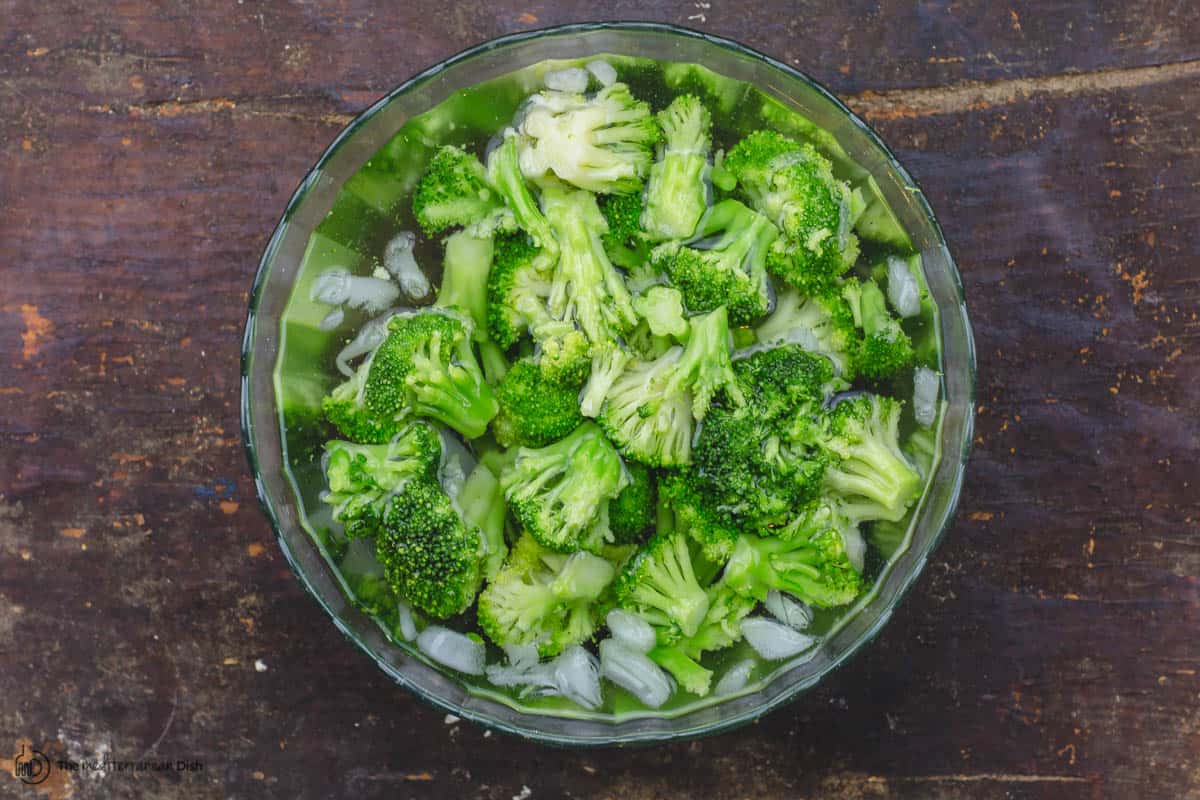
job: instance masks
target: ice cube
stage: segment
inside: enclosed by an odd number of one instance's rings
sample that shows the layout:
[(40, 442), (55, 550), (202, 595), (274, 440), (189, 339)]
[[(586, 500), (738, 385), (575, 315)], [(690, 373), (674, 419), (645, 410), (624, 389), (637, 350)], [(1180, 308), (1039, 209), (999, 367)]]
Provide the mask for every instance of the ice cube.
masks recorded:
[(741, 621), (740, 628), (748, 643), (763, 658), (769, 660), (783, 659), (801, 652), (811, 647), (817, 641), (814, 637), (804, 634), (776, 621), (762, 617), (747, 617)]
[(485, 649), (483, 644), (465, 635), (440, 626), (432, 625), (420, 632), (417, 638), (418, 647), (428, 656), (435, 661), (465, 674), (478, 675), (484, 673)]

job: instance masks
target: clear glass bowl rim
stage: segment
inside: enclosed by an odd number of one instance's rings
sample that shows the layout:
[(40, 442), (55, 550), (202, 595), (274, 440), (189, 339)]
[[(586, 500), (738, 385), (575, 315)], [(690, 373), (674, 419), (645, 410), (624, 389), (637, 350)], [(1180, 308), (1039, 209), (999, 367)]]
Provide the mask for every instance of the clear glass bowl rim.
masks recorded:
[[(961, 277), (939, 224), (920, 187), (876, 131), (817, 80), (787, 64), (730, 39), (672, 24), (634, 21), (572, 23), (530, 30), (494, 38), (464, 49), (404, 81), (352, 119), (331, 142), (291, 196), (260, 259), (250, 294), (241, 354), (241, 439), (255, 483), (257, 497), (286, 559), (308, 594), (327, 612), (343, 634), (397, 682), (434, 707), (493, 729), (555, 746), (601, 746), (651, 744), (707, 736), (741, 727), (775, 710), (811, 688), (874, 640), (925, 568), (929, 556), (937, 548), (954, 518), (973, 441), (977, 367), (974, 343)], [(952, 484), (939, 528), (933, 532), (918, 565), (903, 577), (896, 593), (872, 625), (822, 670), (804, 681), (797, 681), (746, 710), (699, 727), (623, 734), (614, 726), (612, 735), (580, 737), (542, 731), (535, 723), (539, 716), (518, 714), (516, 723), (463, 707), (424, 689), (388, 665), (344, 624), (317, 591), (287, 544), (274, 502), (265, 488), (253, 438), (250, 377), (258, 311), (271, 266), (287, 223), (321, 176), (323, 168), (362, 125), (398, 98), (452, 66), (481, 54), (541, 37), (612, 30), (674, 35), (698, 40), (762, 62), (804, 84), (836, 108), (882, 152), (889, 167), (913, 190), (938, 246), (943, 250), (959, 309), (938, 308), (941, 314), (958, 311), (963, 328), (967, 378), (962, 440), (957, 451), (942, 450), (942, 458), (956, 461)], [(764, 694), (771, 685), (785, 678), (778, 676), (754, 694)]]

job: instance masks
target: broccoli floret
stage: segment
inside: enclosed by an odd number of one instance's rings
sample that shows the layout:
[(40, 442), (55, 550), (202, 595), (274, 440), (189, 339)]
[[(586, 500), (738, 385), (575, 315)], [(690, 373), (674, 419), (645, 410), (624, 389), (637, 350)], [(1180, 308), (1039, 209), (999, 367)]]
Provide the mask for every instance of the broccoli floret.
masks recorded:
[(921, 484), (919, 475), (900, 450), (898, 428), (902, 402), (868, 393), (843, 400), (829, 414), (827, 430), (819, 444), (832, 457), (824, 478), (828, 489), (841, 500), (841, 510), (855, 522), (874, 520), (899, 521), (920, 492)]
[(609, 523), (616, 544), (639, 543), (654, 521), (656, 506), (656, 482), (654, 474), (645, 466), (632, 461), (624, 464), (630, 481), (614, 499), (609, 502)]
[(506, 350), (514, 346), (524, 333), (545, 326), (553, 321), (546, 307), (552, 284), (552, 271), (542, 269), (538, 256), (540, 251), (525, 234), (498, 236), (495, 241), (493, 260), (487, 279), (486, 299), (487, 328), (490, 339)]
[(576, 389), (587, 380), (592, 367), (594, 348), (582, 332), (569, 323), (552, 322), (537, 330), (537, 359), (539, 366), (547, 380)]
[(703, 653), (728, 647), (743, 638), (738, 624), (758, 606), (758, 600), (735, 592), (724, 579), (708, 587), (709, 609), (696, 633), (675, 645), (693, 658), (698, 659)]
[(495, 391), (500, 410), (492, 422), (492, 431), (498, 443), (505, 447), (515, 446), (540, 447), (562, 438), (573, 431), (583, 420), (578, 403), (579, 385), (564, 384), (547, 378), (540, 366), (531, 359), (522, 359), (512, 366)]
[(550, 174), (581, 189), (597, 193), (629, 193), (639, 188), (653, 159), (653, 149), (660, 136), (658, 125), (647, 104), (636, 100), (624, 83), (613, 83), (590, 97), (576, 93), (546, 90), (529, 97), (520, 126), (520, 165), (525, 177), (535, 181), (545, 181)]
[(668, 107), (658, 114), (664, 141), (659, 158), (651, 167), (647, 182), (645, 210), (642, 215), (642, 228), (654, 239), (684, 239), (691, 236), (707, 206), (706, 178), (709, 166), (707, 161), (711, 142), (711, 118), (708, 111), (695, 95), (682, 95), (675, 98)]
[(520, 448), (512, 464), (500, 477), (511, 510), (522, 525), (542, 546), (560, 552), (569, 552), (582, 548), (595, 549), (611, 539), (608, 523), (607, 502), (616, 497), (627, 483), (620, 458), (596, 425), (585, 422), (568, 436), (545, 447), (536, 449)]
[(344, 525), (347, 536), (351, 538), (373, 537), (382, 523), (387, 502), (390, 496), (410, 480), (419, 479), (428, 480), (434, 478), (441, 456), (441, 439), (427, 423), (416, 423), (409, 426), (386, 444), (358, 444), (342, 441), (330, 441), (325, 445), (324, 466), (328, 489), (322, 496), (323, 501), (331, 507), (334, 519)]
[(888, 310), (884, 293), (872, 279), (861, 282), (852, 279), (846, 282), (842, 293), (852, 314), (854, 323), (863, 332), (858, 348), (856, 363), (858, 373), (869, 378), (884, 378), (910, 367), (915, 359), (911, 340)]
[(615, 577), (615, 569), (607, 559), (582, 551), (566, 555), (543, 548), (528, 534), (517, 541), (502, 569), (479, 596), (478, 617), (481, 628), (492, 641), (501, 646), (537, 644), (541, 656), (549, 657), (590, 637), (596, 630), (600, 607), (597, 602)]
[(682, 525), (711, 559), (727, 558), (739, 533), (757, 532), (782, 525), (792, 517), (794, 511), (821, 491), (825, 460), (822, 451), (804, 437), (797, 436), (802, 423), (819, 417), (827, 383), (833, 375), (829, 360), (806, 352), (795, 344), (757, 353), (734, 363), (734, 371), (745, 402), (740, 406), (719, 405), (711, 409), (697, 435), (690, 468), (673, 472), (665, 478), (662, 490)]
[(690, 463), (694, 419), (703, 419), (714, 396), (722, 390), (732, 403), (739, 404), (742, 398), (730, 364), (728, 324), (724, 307), (690, 320), (690, 333), (686, 346), (673, 348), (654, 361), (636, 361), (617, 378), (608, 392), (601, 419), (608, 435), (627, 457), (652, 466), (672, 466)]
[(546, 271), (552, 267), (557, 255), (557, 244), (549, 225), (523, 178), (519, 162), (516, 137), (512, 135), (506, 135), (500, 145), (495, 148), (488, 157), (487, 175), (492, 185), (504, 200), (514, 217), (516, 224), (530, 236), (533, 245), (542, 250), (537, 256), (538, 271)]
[(485, 169), (476, 156), (449, 144), (436, 152), (418, 183), (413, 196), (413, 212), (423, 231), (431, 236), (455, 226), (467, 226), (485, 219), (504, 208), (504, 201), (496, 191), (489, 186)]
[(850, 562), (845, 552), (841, 536), (837, 530), (829, 530), (814, 538), (796, 537), (762, 537), (747, 535), (740, 537), (724, 570), (722, 581), (739, 594), (762, 601), (771, 589), (788, 593), (814, 607), (827, 608), (848, 604), (857, 596), (862, 587), (862, 578)]
[(599, 416), (606, 398), (613, 385), (623, 373), (631, 358), (630, 354), (614, 340), (594, 344), (591, 348), (591, 355), (590, 373), (580, 397), (580, 410), (586, 417), (595, 418)]
[(769, 218), (784, 233), (772, 246), (767, 258), (767, 267), (789, 283), (807, 292), (826, 285), (847, 271), (857, 257), (858, 241), (851, 229), (864, 204), (860, 195), (852, 191), (848, 185), (833, 176), (831, 163), (808, 143), (802, 144), (771, 131), (758, 131), (749, 135), (730, 151), (723, 166), (736, 177), (743, 193), (755, 208)]
[(769, 310), (771, 298), (765, 261), (768, 250), (778, 233), (765, 217), (735, 200), (727, 199), (717, 204), (701, 219), (692, 244), (669, 242), (658, 247), (652, 252), (652, 261), (666, 271), (672, 283), (682, 291), (685, 304), (691, 313), (709, 311), (722, 305), (726, 306), (731, 324), (741, 324), (755, 321)]
[(674, 645), (661, 645), (656, 647), (647, 654), (649, 658), (671, 674), (679, 685), (686, 691), (701, 697), (709, 694), (713, 673)]
[(620, 273), (613, 267), (602, 247), (600, 237), (606, 230), (606, 224), (593, 195), (587, 192), (569, 190), (556, 186), (547, 186), (542, 193), (543, 208), (559, 242), (560, 252), (548, 303), (551, 315), (558, 321), (575, 323), (593, 345), (605, 344), (637, 324), (637, 316), (632, 304), (632, 299)]
[(849, 305), (844, 300), (838, 287), (824, 287), (807, 297), (790, 287), (778, 295), (775, 310), (756, 329), (757, 338), (761, 343), (775, 345), (785, 343), (798, 344), (808, 351), (822, 354), (831, 360), (839, 377), (848, 382), (854, 378), (858, 359), (859, 337)]
[(637, 269), (647, 263), (652, 246), (641, 228), (643, 209), (642, 190), (626, 194), (601, 195), (597, 198), (599, 207), (608, 225), (608, 230), (602, 237), (602, 243), (611, 261), (616, 265), (629, 269)]
[(409, 424), (409, 420), (393, 416), (381, 417), (372, 413), (364, 403), (364, 392), (372, 360), (368, 358), (359, 365), (351, 376), (334, 388), (322, 401), (322, 412), (343, 436), (355, 442), (379, 444), (386, 443)]
[(653, 336), (683, 338), (688, 330), (688, 323), (684, 316), (682, 295), (678, 289), (664, 286), (653, 286), (634, 299), (634, 308), (648, 324), (650, 332)]
[(472, 322), (451, 310), (431, 309), (408, 314), (398, 314), (388, 321), (388, 336), (372, 356), (363, 393), (363, 405), (377, 419), (398, 419), (410, 413), (442, 422), (470, 439), (481, 436), (498, 408), (491, 389), (485, 381), (471, 346)]
[(709, 598), (697, 581), (686, 534), (676, 533), (658, 533), (645, 544), (623, 569), (616, 582), (616, 595), (619, 606), (639, 615), (656, 627), (688, 636), (695, 634), (703, 621), (709, 605)]
[(483, 576), (482, 563), (486, 553), (479, 528), (465, 524), (456, 511), (450, 498), (436, 480), (411, 480), (393, 496), (387, 506), (383, 523), (376, 537), (376, 553), (389, 583), (406, 599), (416, 607), (435, 617), (444, 618), (463, 612), (473, 602)]

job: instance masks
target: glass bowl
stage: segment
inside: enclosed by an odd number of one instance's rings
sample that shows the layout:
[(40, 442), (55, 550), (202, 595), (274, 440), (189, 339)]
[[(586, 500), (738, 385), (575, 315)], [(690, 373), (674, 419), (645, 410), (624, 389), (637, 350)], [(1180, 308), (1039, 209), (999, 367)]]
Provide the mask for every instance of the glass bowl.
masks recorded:
[[(917, 577), (947, 528), (955, 509), (972, 440), (976, 358), (960, 278), (933, 214), (919, 188), (872, 129), (819, 84), (790, 67), (729, 40), (666, 25), (637, 23), (571, 25), (504, 37), (473, 47), (413, 77), (355, 118), (335, 139), (294, 193), (264, 253), (252, 289), (242, 355), (242, 435), (260, 499), (286, 557), (302, 583), (344, 634), (399, 683), (440, 709), (502, 731), (557, 745), (610, 745), (674, 740), (710, 734), (751, 722), (814, 685), (875, 637)], [(281, 351), (281, 320), (313, 233), (334, 207), (339, 191), (396, 133), (406, 121), (469, 87), (545, 60), (577, 58), (600, 54), (647, 57), (662, 61), (704, 65), (714, 72), (752, 85), (827, 131), (850, 159), (869, 174), (922, 258), (929, 291), (938, 311), (935, 335), (940, 336), (943, 412), (937, 436), (941, 457), (903, 538), (904, 547), (877, 579), (874, 588), (812, 652), (775, 670), (742, 693), (675, 712), (573, 717), (520, 710), (487, 693), (471, 692), (463, 681), (388, 639), (383, 630), (348, 599), (341, 579), (305, 527), (302, 492), (287, 469), (283, 422), (273, 371)]]

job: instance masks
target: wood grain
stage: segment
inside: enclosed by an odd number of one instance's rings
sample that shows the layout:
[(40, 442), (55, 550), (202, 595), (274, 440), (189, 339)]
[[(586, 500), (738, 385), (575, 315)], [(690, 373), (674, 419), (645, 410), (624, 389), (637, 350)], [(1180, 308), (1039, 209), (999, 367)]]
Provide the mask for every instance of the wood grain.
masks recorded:
[[(48, 3), (5, 2), (0, 41), (0, 691), (0, 755), (21, 738), (69, 757), (201, 759), (204, 772), (61, 776), (45, 797), (490, 798), (665, 798), (1161, 798), (1200, 797), (1200, 512), (1196, 483), (1200, 468), (1200, 144), (1200, 7), (1185, 3), (961, 3), (731, 4), (723, 2), (567, 3), (177, 3)], [(413, 72), (492, 35), (596, 16), (672, 21), (737, 39), (812, 73), (868, 117), (925, 188), (962, 269), (980, 354), (978, 439), (957, 524), (878, 642), (815, 691), (745, 730), (702, 741), (644, 750), (561, 752), (450, 723), (391, 683), (341, 637), (288, 571), (256, 503), (238, 440), (238, 355), (248, 287), (262, 246), (293, 187), (346, 119)], [(0, 796), (32, 796), (0, 775)]]

